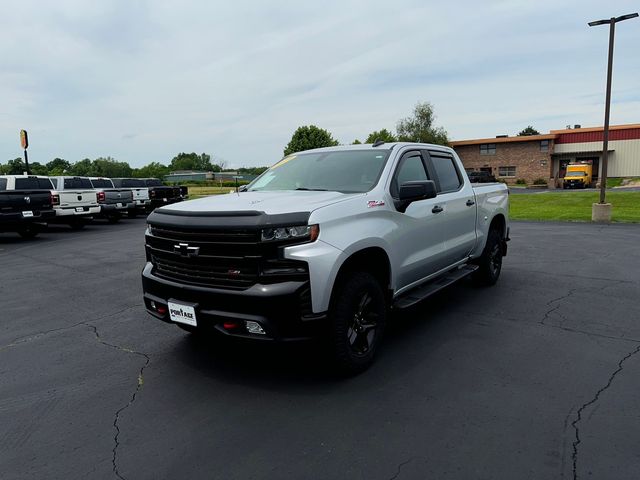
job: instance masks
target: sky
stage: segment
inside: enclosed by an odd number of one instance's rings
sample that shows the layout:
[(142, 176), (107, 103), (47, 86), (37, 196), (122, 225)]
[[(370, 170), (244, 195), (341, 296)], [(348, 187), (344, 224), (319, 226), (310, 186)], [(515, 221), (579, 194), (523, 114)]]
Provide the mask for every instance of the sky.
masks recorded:
[[(542, 132), (571, 125), (595, 126), (603, 123), (609, 26), (588, 27), (586, 22), (640, 11), (639, 1), (528, 1), (349, 1), (298, 2), (220, 1), (0, 1), (0, 164), (21, 155), (19, 129), (29, 131), (29, 160), (45, 163), (58, 156), (70, 161), (109, 156), (137, 167), (156, 161), (167, 164), (178, 152), (205, 152), (230, 167), (271, 165), (278, 160), (297, 126), (313, 124), (328, 129), (341, 144), (365, 139), (370, 132), (384, 128), (394, 130), (398, 120), (411, 114), (416, 102), (432, 102), (437, 116), (436, 124), (445, 128), (452, 140), (514, 135), (529, 124)], [(611, 124), (640, 123), (640, 18), (617, 23)]]

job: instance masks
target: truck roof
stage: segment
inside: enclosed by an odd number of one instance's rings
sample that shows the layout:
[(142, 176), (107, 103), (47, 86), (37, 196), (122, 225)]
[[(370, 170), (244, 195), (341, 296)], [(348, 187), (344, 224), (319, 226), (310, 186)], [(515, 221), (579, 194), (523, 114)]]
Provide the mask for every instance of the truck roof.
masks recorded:
[(383, 143), (376, 147), (371, 144), (342, 145), (336, 146), (319, 148), (296, 152), (294, 153), (299, 154), (309, 152), (313, 152), (324, 151), (328, 152), (350, 150), (367, 150), (371, 149), (388, 151), (392, 150), (396, 147), (401, 147), (410, 146), (420, 148), (436, 149), (450, 153), (454, 150), (451, 148), (446, 146), (434, 144), (407, 142), (392, 142), (388, 143)]

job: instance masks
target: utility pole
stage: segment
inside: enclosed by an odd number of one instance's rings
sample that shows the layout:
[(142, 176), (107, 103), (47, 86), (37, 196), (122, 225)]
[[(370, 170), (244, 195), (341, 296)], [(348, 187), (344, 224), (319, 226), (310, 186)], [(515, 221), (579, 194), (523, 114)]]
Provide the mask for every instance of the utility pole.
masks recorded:
[(606, 203), (606, 189), (608, 158), (609, 125), (610, 117), (610, 112), (612, 81), (613, 58), (615, 29), (615, 24), (621, 21), (633, 18), (638, 17), (639, 13), (630, 14), (603, 20), (593, 21), (588, 23), (589, 27), (607, 24), (610, 26), (609, 39), (608, 61), (606, 91), (605, 106), (605, 113), (603, 137), (603, 146), (602, 161), (600, 183), (600, 195), (599, 204), (593, 204), (592, 217), (593, 221), (611, 221), (611, 205)]

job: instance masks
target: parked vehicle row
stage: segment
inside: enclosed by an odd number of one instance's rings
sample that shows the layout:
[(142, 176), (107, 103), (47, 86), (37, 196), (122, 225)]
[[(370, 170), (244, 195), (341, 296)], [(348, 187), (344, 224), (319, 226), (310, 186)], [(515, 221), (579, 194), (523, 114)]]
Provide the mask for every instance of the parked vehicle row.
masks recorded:
[(93, 220), (101, 218), (111, 223), (117, 223), (123, 215), (134, 217), (140, 214), (147, 214), (159, 205), (166, 205), (180, 201), (187, 197), (187, 192), (183, 194), (180, 187), (165, 187), (159, 179), (152, 178), (148, 179), (120, 178), (114, 179), (99, 177), (16, 175), (2, 175), (0, 179), (0, 232), (16, 232), (27, 239), (32, 237), (49, 224), (65, 224), (77, 231)]

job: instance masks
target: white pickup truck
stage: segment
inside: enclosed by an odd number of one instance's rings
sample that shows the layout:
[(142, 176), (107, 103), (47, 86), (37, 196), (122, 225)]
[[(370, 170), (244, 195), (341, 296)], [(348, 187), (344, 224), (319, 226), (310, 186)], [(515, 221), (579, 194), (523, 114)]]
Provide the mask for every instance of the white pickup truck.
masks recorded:
[(456, 153), (451, 148), (427, 144), (379, 142), (375, 144), (333, 147), (300, 152), (283, 158), (240, 192), (184, 202), (156, 209), (149, 217), (146, 238), (147, 263), (142, 274), (144, 299), (148, 313), (193, 332), (215, 331), (232, 336), (260, 339), (285, 340), (324, 336), (335, 365), (345, 374), (357, 373), (370, 365), (381, 341), (390, 308), (405, 309), (469, 274), (478, 284), (491, 285), (498, 280), (509, 237), (508, 190), (502, 183), (472, 186)]
[(69, 225), (72, 229), (77, 230), (82, 229), (86, 224), (92, 220), (93, 216), (100, 213), (100, 207), (97, 200), (97, 195), (88, 177), (56, 176), (51, 176), (50, 179), (54, 187), (52, 192), (53, 198), (53, 206), (57, 216), (53, 219), (49, 220), (49, 223), (60, 223)]
[(133, 195), (133, 203), (128, 210), (128, 215), (132, 218), (140, 214), (147, 214), (151, 207), (151, 202), (149, 194), (149, 190), (144, 179), (136, 178), (112, 178), (113, 185), (117, 188), (127, 188), (131, 190)]

